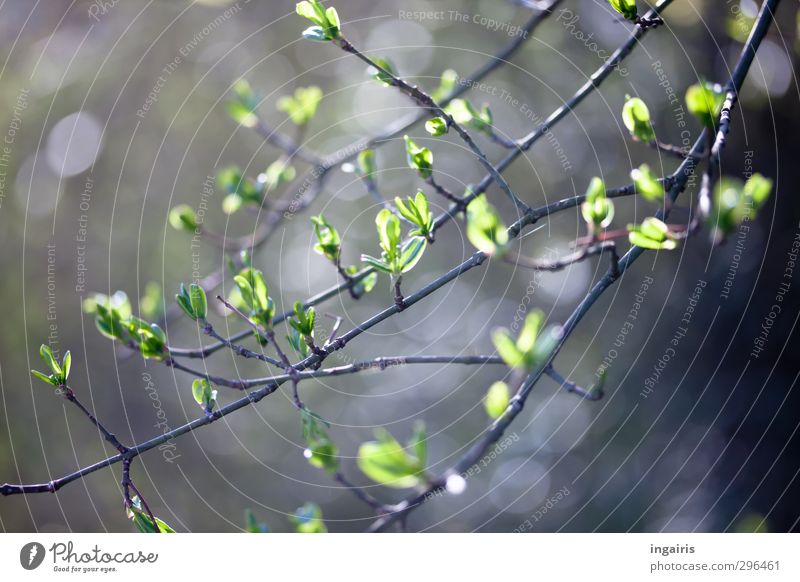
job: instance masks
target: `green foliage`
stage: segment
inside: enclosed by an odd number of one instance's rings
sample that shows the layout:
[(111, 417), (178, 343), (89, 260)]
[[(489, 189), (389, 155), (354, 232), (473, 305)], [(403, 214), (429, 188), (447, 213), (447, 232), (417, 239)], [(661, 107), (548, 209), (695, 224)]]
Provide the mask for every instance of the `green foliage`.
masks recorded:
[(612, 8), (623, 16), (626, 20), (634, 21), (637, 19), (638, 13), (635, 0), (608, 0)]
[[(84, 312), (94, 315), (96, 328), (107, 338), (120, 341), (125, 344), (136, 344), (142, 355), (146, 358), (163, 359), (166, 354), (167, 340), (165, 333), (158, 325), (132, 315), (132, 309), (127, 295), (121, 291), (117, 291), (110, 297), (99, 293), (86, 299), (83, 304)], [(150, 291), (154, 296), (149, 299), (161, 310), (161, 297), (160, 286), (156, 285)], [(181, 301), (187, 301), (189, 311), (193, 313), (188, 291), (182, 286)], [(142, 299), (143, 309), (146, 302)]]
[(172, 227), (177, 230), (184, 230), (193, 232), (197, 229), (198, 225), (196, 221), (196, 216), (194, 210), (188, 204), (181, 204), (174, 207), (169, 214), (169, 222)]
[(508, 242), (508, 233), (506, 227), (501, 218), (483, 193), (471, 201), (467, 208), (467, 222), (466, 233), (469, 240), (477, 249), (488, 255), (502, 252)]
[(422, 191), (418, 191), (414, 199), (409, 197), (404, 201), (398, 197), (395, 198), (395, 204), (401, 216), (417, 227), (409, 232), (410, 236), (418, 236), (426, 239), (430, 241), (432, 239), (434, 222), (433, 213), (430, 211), (427, 198)]
[(405, 135), (404, 138), (406, 149), (408, 165), (417, 171), (421, 178), (428, 180), (432, 175), (432, 152), (427, 148), (418, 146), (409, 136)]
[(510, 391), (508, 386), (505, 382), (499, 381), (493, 383), (488, 390), (484, 402), (484, 407), (489, 417), (493, 419), (497, 419), (504, 413), (508, 406), (510, 401)]
[(401, 247), (401, 231), (400, 220), (389, 209), (382, 209), (376, 217), (376, 225), (382, 251), (380, 259), (362, 253), (361, 260), (379, 271), (391, 274), (393, 276), (398, 276), (411, 270), (421, 258), (427, 243), (424, 238), (414, 237), (409, 240)]
[(131, 519), (138, 530), (143, 533), (176, 533), (173, 529), (161, 519), (154, 516), (155, 522), (154, 524), (149, 515), (143, 510), (141, 501), (138, 496), (134, 496), (131, 501), (131, 505), (127, 509), (127, 516)]
[(613, 203), (606, 195), (604, 182), (598, 177), (594, 177), (590, 182), (585, 195), (586, 199), (581, 206), (581, 210), (583, 217), (587, 224), (591, 233), (595, 233), (598, 228), (606, 228), (612, 222), (614, 215), (614, 207)]
[(322, 98), (323, 94), (322, 90), (316, 86), (300, 87), (296, 89), (293, 96), (284, 96), (277, 100), (277, 108), (287, 114), (290, 118), (292, 122), (299, 126), (305, 125), (315, 116), (318, 105)]
[(656, 137), (651, 121), (649, 109), (642, 99), (626, 95), (626, 101), (622, 110), (622, 118), (624, 124), (634, 138), (645, 143), (649, 143), (655, 141)]
[(359, 174), (363, 177), (372, 177), (376, 170), (375, 157), (375, 152), (371, 149), (364, 149), (359, 154), (357, 158), (357, 169)]
[(308, 502), (298, 509), (295, 512), (289, 519), (294, 526), (297, 533), (327, 533), (327, 528), (322, 519), (322, 512), (320, 507), (316, 503)]
[(314, 246), (314, 251), (323, 256), (335, 264), (339, 261), (341, 249), (341, 239), (338, 232), (325, 218), (322, 213), (318, 216), (312, 216), (311, 220), (314, 226), (314, 231), (317, 242)]
[(217, 396), (217, 391), (213, 389), (212, 385), (206, 378), (198, 378), (193, 381), (192, 386), (192, 393), (195, 400), (201, 407), (207, 415), (211, 413), (215, 404)]
[(233, 214), (244, 204), (259, 206), (261, 205), (263, 198), (261, 190), (254, 183), (243, 176), (238, 166), (229, 166), (217, 172), (217, 184), (220, 189), (227, 194), (223, 201), (222, 205), (223, 211), (227, 214)]
[(630, 243), (643, 248), (655, 250), (674, 250), (677, 246), (677, 237), (672, 233), (664, 222), (654, 217), (648, 217), (640, 225), (628, 224), (629, 238)]
[(456, 87), (458, 80), (458, 76), (457, 72), (451, 69), (447, 69), (442, 74), (439, 85), (431, 94), (432, 99), (437, 103), (443, 100), (453, 93)]
[(376, 429), (375, 434), (377, 440), (363, 443), (359, 448), (357, 462), (358, 466), (365, 475), (374, 481), (385, 486), (395, 488), (408, 488), (415, 487), (424, 483), (425, 479), (424, 473), (427, 460), (427, 445), (425, 427), (423, 423), (416, 423), (412, 437), (405, 448), (387, 431), (382, 428)]
[(492, 133), (492, 126), (493, 120), (491, 112), (487, 104), (483, 105), (480, 110), (476, 109), (467, 99), (453, 99), (445, 109), (448, 114), (452, 116), (456, 123), (463, 126), (467, 125), (472, 127), (477, 130), (490, 134)]
[(392, 85), (394, 80), (393, 77), (397, 76), (395, 67), (389, 59), (381, 58), (372, 58), (373, 63), (378, 66), (370, 66), (368, 69), (368, 74), (375, 80), (380, 82), (386, 87)]
[(268, 294), (268, 288), (261, 271), (253, 268), (247, 267), (234, 277), (234, 281), (238, 288), (243, 305), (251, 322), (266, 328), (270, 328), (275, 312), (275, 303)]
[[(352, 288), (356, 297), (360, 297), (365, 294), (370, 292), (375, 286), (377, 282), (377, 273), (370, 273), (359, 280)], [(352, 277), (356, 275), (359, 272), (358, 267), (353, 265), (345, 268), (345, 273)]]
[(269, 533), (270, 529), (269, 525), (263, 522), (259, 522), (251, 509), (247, 508), (245, 511), (245, 531), (248, 533)]
[(313, 307), (308, 307), (308, 309), (304, 309), (302, 301), (297, 301), (293, 304), (295, 316), (288, 319), (290, 326), (303, 336), (307, 338), (311, 338), (314, 332), (315, 310)]
[(71, 366), (71, 355), (70, 351), (66, 351), (60, 365), (54, 356), (50, 347), (43, 343), (40, 347), (40, 356), (46, 366), (51, 372), (49, 375), (35, 370), (31, 370), (32, 374), (43, 381), (56, 387), (65, 386), (68, 378)]
[(718, 181), (714, 189), (714, 209), (708, 219), (714, 239), (719, 241), (746, 220), (751, 220), (755, 218), (759, 210), (768, 199), (772, 189), (773, 181), (757, 173), (751, 176), (744, 185), (739, 179), (724, 177)]
[(227, 102), (227, 110), (232, 119), (241, 125), (247, 127), (255, 127), (258, 123), (258, 117), (256, 112), (259, 102), (258, 98), (253, 91), (248, 81), (244, 79), (240, 79), (232, 86), (233, 98)]
[(287, 341), (294, 350), (303, 358), (307, 357), (309, 355), (310, 351), (309, 347), (305, 340), (296, 329), (292, 328), (286, 337)]
[(541, 310), (537, 309), (528, 314), (518, 337), (515, 341), (507, 329), (498, 329), (493, 332), (492, 339), (498, 354), (509, 367), (519, 369), (532, 370), (546, 362), (551, 356), (561, 337), (562, 331), (560, 326), (552, 325), (544, 329), (545, 315)]
[(725, 93), (720, 85), (706, 82), (692, 85), (688, 88), (685, 98), (688, 110), (707, 128), (713, 131), (719, 120), (725, 99)]
[(440, 117), (436, 117), (429, 120), (425, 123), (425, 130), (433, 136), (440, 136), (446, 134), (448, 131), (448, 127), (447, 123), (444, 118)]
[(207, 300), (205, 292), (198, 284), (191, 284), (188, 291), (183, 283), (181, 283), (178, 294), (175, 295), (176, 302), (183, 311), (193, 320), (204, 320), (207, 314)]
[(321, 42), (333, 40), (340, 37), (340, 20), (334, 7), (330, 7), (326, 10), (319, 0), (303, 0), (296, 5), (296, 10), (297, 14), (310, 20), (315, 26), (310, 27), (303, 31), (303, 37), (307, 39)]
[(330, 474), (334, 474), (339, 470), (338, 449), (335, 444), (330, 438), (327, 431), (328, 424), (319, 416), (306, 408), (302, 408), (300, 412), (304, 439), (308, 445), (303, 454), (312, 466), (323, 469)]
[(290, 182), (296, 178), (296, 169), (283, 159), (279, 159), (271, 163), (264, 172), (258, 176), (257, 182), (263, 189), (264, 193), (270, 192), (276, 189), (281, 185)]
[(658, 204), (662, 203), (665, 195), (665, 191), (662, 185), (647, 164), (643, 164), (637, 169), (633, 169), (630, 174), (636, 189), (636, 192), (649, 202)]

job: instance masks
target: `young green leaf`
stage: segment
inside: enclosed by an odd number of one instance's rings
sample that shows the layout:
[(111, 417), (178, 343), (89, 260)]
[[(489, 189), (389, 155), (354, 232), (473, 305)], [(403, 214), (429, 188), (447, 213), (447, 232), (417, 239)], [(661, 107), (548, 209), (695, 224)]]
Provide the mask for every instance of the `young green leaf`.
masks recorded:
[(604, 182), (599, 177), (594, 177), (590, 182), (589, 186), (586, 193), (586, 200), (581, 206), (582, 215), (588, 226), (591, 233), (593, 233), (599, 228), (605, 228), (612, 222), (614, 215), (614, 206), (612, 201), (606, 197)]
[(630, 174), (636, 188), (636, 192), (640, 194), (647, 201), (653, 203), (662, 203), (664, 199), (665, 191), (661, 183), (660, 183), (647, 164), (643, 164), (637, 169), (633, 169)]
[(635, 0), (608, 0), (612, 8), (619, 13), (626, 19), (632, 21), (636, 21), (638, 13)]
[(454, 90), (458, 81), (458, 76), (457, 72), (451, 69), (447, 69), (442, 74), (439, 85), (431, 94), (431, 96), (436, 103), (440, 102), (453, 93)]
[(254, 513), (251, 509), (247, 508), (245, 511), (245, 531), (248, 533), (269, 533), (270, 531), (268, 524), (258, 521)]
[(376, 170), (375, 155), (375, 151), (371, 149), (364, 149), (359, 154), (357, 158), (357, 169), (360, 176), (368, 178), (372, 176)]
[(394, 81), (393, 77), (396, 77), (396, 70), (392, 62), (388, 59), (376, 57), (372, 57), (372, 61), (378, 66), (370, 66), (367, 72), (371, 78), (382, 83), (386, 87), (392, 85)]
[(290, 522), (293, 524), (297, 533), (327, 533), (327, 528), (322, 518), (322, 512), (320, 508), (316, 503), (308, 502), (301, 507), (297, 509), (293, 515), (289, 517)]
[(334, 264), (338, 262), (341, 250), (341, 239), (337, 230), (325, 219), (324, 215), (320, 214), (319, 216), (312, 216), (311, 220), (314, 226), (314, 231), (317, 242), (314, 247), (315, 252), (325, 257)]
[(508, 241), (508, 233), (505, 225), (499, 215), (483, 194), (471, 201), (467, 208), (467, 238), (477, 249), (489, 255), (503, 251)]
[(290, 182), (296, 178), (296, 169), (283, 159), (279, 159), (271, 163), (267, 168), (264, 173), (260, 174), (257, 179), (257, 184), (261, 185), (266, 194), (276, 189), (283, 184)]
[(643, 248), (655, 250), (671, 250), (676, 248), (677, 244), (677, 237), (672, 233), (664, 222), (654, 217), (648, 217), (640, 225), (628, 224), (629, 236), (630, 243)]
[(467, 99), (453, 99), (444, 110), (460, 125), (468, 125), (480, 131), (491, 134), (493, 121), (491, 111), (486, 103), (480, 110), (476, 109)]
[(258, 106), (259, 100), (253, 91), (248, 81), (244, 79), (239, 79), (233, 86), (232, 90), (233, 94), (233, 98), (227, 103), (227, 110), (232, 119), (241, 125), (247, 127), (255, 127), (258, 123), (258, 118), (255, 112)]
[(432, 167), (432, 152), (427, 148), (418, 146), (409, 136), (405, 135), (404, 139), (406, 147), (407, 159), (409, 167), (416, 170), (421, 178), (426, 179), (430, 178), (433, 172)]
[(396, 439), (383, 428), (379, 428), (375, 432), (377, 440), (363, 443), (359, 448), (357, 462), (358, 466), (365, 475), (374, 481), (385, 486), (395, 488), (409, 488), (414, 487), (424, 482), (424, 459), (420, 459), (417, 455), (420, 451), (415, 440), (414, 453), (410, 454)]
[(433, 232), (434, 222), (433, 213), (430, 211), (427, 198), (422, 191), (419, 191), (414, 198), (408, 198), (404, 201), (398, 197), (395, 198), (395, 204), (401, 216), (417, 227), (408, 233), (412, 236), (418, 236), (431, 241), (433, 237)]
[(704, 82), (699, 84), (695, 84), (689, 87), (685, 97), (688, 110), (706, 127), (713, 131), (719, 121), (719, 119), (725, 99), (725, 93), (720, 85)]
[(127, 514), (139, 531), (143, 533), (175, 533), (173, 529), (157, 516), (154, 524), (149, 515), (143, 510), (141, 501), (138, 496), (134, 496), (131, 501), (131, 505), (127, 509)]
[(656, 135), (651, 123), (650, 113), (648, 108), (644, 101), (639, 98), (633, 97), (626, 95), (626, 101), (622, 110), (622, 117), (624, 124), (634, 138), (645, 143), (650, 143), (656, 140)]
[(211, 384), (206, 378), (198, 378), (193, 381), (192, 386), (192, 393), (195, 400), (203, 409), (206, 414), (210, 414), (212, 412), (217, 396), (217, 391), (213, 389)]
[(184, 284), (181, 283), (178, 294), (174, 296), (179, 307), (192, 319), (196, 321), (197, 317), (192, 306), (192, 302), (191, 297)]
[(510, 401), (510, 391), (508, 386), (505, 382), (499, 381), (493, 383), (487, 392), (484, 402), (484, 406), (487, 414), (490, 418), (495, 419), (499, 418), (504, 413), (508, 406)]
[(177, 230), (184, 230), (194, 232), (198, 227), (194, 210), (188, 204), (182, 204), (174, 207), (169, 214), (169, 222), (172, 227)]
[(553, 325), (549, 326), (542, 331), (545, 320), (545, 314), (540, 310), (536, 309), (529, 313), (525, 320), (523, 327), (516, 341), (511, 336), (506, 329), (498, 329), (493, 332), (492, 339), (498, 353), (505, 363), (512, 368), (532, 370), (549, 359), (561, 336), (561, 327)]
[(207, 315), (207, 299), (205, 291), (201, 286), (192, 283), (189, 290), (190, 304), (195, 318), (201, 320), (205, 319)]
[(446, 134), (448, 131), (448, 127), (447, 123), (444, 118), (440, 117), (436, 117), (429, 120), (425, 123), (425, 130), (433, 136), (440, 136)]
[(319, 102), (321, 101), (323, 94), (321, 89), (316, 86), (300, 87), (296, 89), (293, 96), (284, 96), (277, 100), (277, 108), (287, 114), (294, 123), (299, 126), (305, 125), (315, 116)]

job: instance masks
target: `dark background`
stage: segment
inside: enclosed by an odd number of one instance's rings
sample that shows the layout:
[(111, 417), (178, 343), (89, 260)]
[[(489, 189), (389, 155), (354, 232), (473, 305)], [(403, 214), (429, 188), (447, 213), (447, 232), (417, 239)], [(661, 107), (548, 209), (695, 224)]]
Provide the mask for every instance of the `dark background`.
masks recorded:
[[(48, 335), (73, 354), (72, 386), (125, 443), (159, 434), (157, 411), (146, 387), (151, 377), (165, 421), (173, 428), (199, 415), (187, 376), (114, 347), (81, 311), (81, 300), (94, 291), (126, 290), (135, 305), (149, 280), (160, 283), (168, 300), (194, 270), (189, 237), (168, 227), (167, 212), (176, 203), (200, 204), (203, 182), (219, 168), (235, 162), (255, 176), (280, 153), (229, 119), (223, 105), (231, 82), (244, 75), (265, 99), (261, 112), (269, 123), (290, 134), (294, 129), (274, 103), (296, 87), (317, 84), (327, 93), (306, 136), (308, 148), (329, 153), (413, 111), (413, 103), (367, 78), (362, 64), (333, 47), (297, 39), (305, 25), (286, 1), (210, 2), (159, 1), (106, 3), (9, 0), (0, 10), (0, 134), (13, 136), (0, 199), (0, 396), (0, 482), (40, 482), (100, 459), (112, 452), (83, 418), (28, 373)], [(510, 431), (514, 444), (484, 462), (461, 496), (441, 496), (412, 515), (409, 528), (442, 531), (512, 531), (528, 521), (533, 531), (785, 531), (798, 529), (798, 284), (795, 275), (758, 359), (749, 355), (783, 279), (792, 242), (798, 234), (798, 3), (785, 0), (740, 95), (721, 169), (732, 177), (756, 170), (776, 180), (775, 193), (741, 240), (712, 248), (705, 232), (671, 252), (645, 254), (586, 316), (556, 361), (561, 372), (586, 385), (607, 356), (645, 277), (653, 277), (639, 317), (608, 370), (606, 399), (583, 402), (543, 378)], [(673, 171), (677, 163), (631, 140), (618, 117), (627, 92), (649, 103), (660, 138), (680, 145), (682, 137), (666, 86), (660, 86), (653, 64), (659, 60), (680, 105), (686, 87), (701, 78), (725, 82), (757, 3), (684, 0), (665, 10), (666, 26), (653, 32), (613, 76), (508, 171), (507, 178), (520, 197), (534, 205), (583, 192), (591, 176), (601, 175), (609, 186), (626, 184), (630, 169), (646, 161), (661, 175)], [(156, 449), (134, 462), (134, 478), (156, 513), (180, 531), (232, 531), (241, 528), (246, 507), (277, 531), (291, 529), (285, 516), (308, 499), (320, 504), (331, 531), (361, 531), (369, 522), (369, 511), (303, 459), (299, 421), (285, 390), (176, 442), (172, 464)], [(394, 369), (302, 384), (304, 399), (330, 422), (348, 475), (359, 484), (370, 485), (351, 458), (377, 425), (405, 440), (416, 417), (428, 424), (431, 473), (444, 471), (487, 424), (480, 400), (500, 368), (432, 367)], [(593, 259), (560, 273), (539, 276), (499, 263), (481, 267), (353, 342), (331, 365), (383, 355), (489, 353), (491, 328), (510, 325), (527, 288), (552, 321), (563, 321), (606, 265)], [(471, 21), (476, 14), (517, 26), (527, 20), (528, 12), (505, 1), (377, 2), (338, 0), (345, 33), (359, 47), (393, 59), (400, 74), (431, 90), (445, 67), (466, 75), (510, 40), (506, 30), (493, 31)], [(472, 91), (473, 103), (490, 102), (498, 128), (514, 139), (527, 132), (572, 94), (603, 61), (591, 45), (610, 54), (630, 30), (599, 0), (569, 0), (534, 34), (507, 65), (484, 81), (520, 102), (517, 107), (485, 91)], [(344, 232), (346, 262), (377, 251), (373, 201), (351, 174), (335, 171), (313, 208), (283, 225), (256, 259), (281, 310), (335, 283), (337, 274), (311, 248), (310, 214), (322, 211)], [(0, 498), (0, 528), (5, 531), (128, 531), (115, 466), (49, 494)], [(484, 173), (455, 137), (430, 139), (419, 125), (409, 133), (432, 149), (442, 182), (457, 192)], [(404, 285), (413, 291), (473, 253), (460, 221), (449, 224)], [(532, 256), (566, 248), (584, 229), (578, 211), (567, 211), (524, 240), (523, 251)], [(379, 148), (380, 187), (385, 196), (410, 195), (421, 185), (405, 164), (401, 139)], [(384, 277), (371, 295), (356, 304), (346, 297), (325, 303), (319, 311), (344, 315), (346, 330), (392, 301)], [(699, 280), (707, 282), (687, 332), (649, 397), (641, 396), (645, 381), (668, 346)], [(226, 220), (219, 192), (210, 202), (207, 227), (234, 237), (253, 231), (254, 216), (243, 212)], [(210, 372), (231, 376), (263, 376), (263, 368), (221, 352), (207, 362)], [(179, 318), (167, 324), (171, 345), (197, 346), (197, 330)], [(655, 210), (642, 200), (619, 200), (615, 224), (641, 218)], [(198, 255), (204, 274), (222, 265), (220, 251), (206, 244)], [(86, 230), (86, 291), (76, 290), (82, 228)], [(445, 10), (443, 20), (400, 18), (400, 10)], [(671, 221), (686, 222), (695, 187), (682, 195)], [(510, 223), (515, 215), (495, 187), (488, 193)], [(161, 75), (163, 87), (150, 111), (137, 115)], [(50, 287), (55, 304), (48, 320), (48, 244), (55, 258)], [(387, 502), (409, 493), (373, 487), (368, 490)], [(190, 41), (196, 45), (171, 73), (163, 71)], [(479, 137), (492, 160), (505, 152)], [(729, 273), (735, 273), (729, 297), (720, 297)], [(700, 125), (686, 117), (693, 142)], [(468, 15), (468, 23), (451, 17), (449, 10)], [(80, 208), (90, 182), (89, 208)], [(235, 396), (220, 389), (223, 404)]]

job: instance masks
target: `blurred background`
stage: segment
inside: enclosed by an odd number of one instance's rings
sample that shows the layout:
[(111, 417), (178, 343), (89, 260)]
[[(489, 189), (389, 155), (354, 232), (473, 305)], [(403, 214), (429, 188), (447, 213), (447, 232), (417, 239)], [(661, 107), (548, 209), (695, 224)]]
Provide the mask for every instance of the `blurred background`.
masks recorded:
[[(415, 112), (414, 103), (369, 78), (362, 63), (329, 45), (299, 39), (305, 25), (290, 0), (101, 2), (8, 0), (0, 5), (0, 266), (0, 395), (0, 482), (43, 482), (114, 453), (78, 412), (30, 375), (41, 342), (73, 353), (71, 386), (124, 443), (139, 442), (202, 415), (191, 395), (191, 377), (126, 351), (100, 335), (80, 306), (93, 292), (125, 291), (133, 303), (171, 301), (178, 285), (223, 266), (220, 249), (169, 227), (168, 211), (177, 204), (206, 205), (205, 227), (230, 238), (252, 234), (258, 215), (222, 213), (220, 190), (203, 200), (203, 184), (230, 163), (255, 177), (281, 154), (254, 132), (235, 125), (224, 108), (233, 82), (244, 76), (263, 99), (260, 112), (269, 125), (292, 136), (296, 130), (275, 103), (298, 87), (317, 85), (326, 93), (303, 139), (307, 148), (329, 154)], [(742, 178), (756, 171), (775, 179), (776, 192), (749, 227), (715, 248), (704, 231), (672, 252), (648, 253), (588, 313), (555, 362), (560, 373), (588, 386), (601, 365), (607, 369), (605, 399), (584, 402), (543, 378), (501, 448), (480, 462), (461, 495), (441, 495), (410, 516), (409, 530), (442, 531), (786, 531), (799, 529), (798, 299), (792, 243), (798, 234), (798, 5), (785, 0), (745, 82), (720, 170)], [(754, 0), (678, 0), (664, 12), (666, 26), (650, 32), (617, 73), (510, 168), (506, 178), (521, 198), (534, 206), (583, 192), (595, 174), (611, 186), (627, 184), (631, 168), (646, 162), (660, 175), (674, 171), (677, 162), (631, 140), (619, 117), (626, 93), (648, 102), (660, 139), (680, 146), (695, 141), (701, 126), (681, 109), (685, 88), (701, 79), (725, 82), (759, 6)], [(292, 530), (287, 517), (306, 501), (318, 502), (330, 531), (361, 531), (372, 521), (369, 509), (304, 459), (300, 422), (285, 387), (270, 397), (135, 460), (132, 476), (155, 512), (179, 531), (239, 531), (248, 508), (274, 531)], [(358, 447), (381, 425), (405, 442), (416, 418), (427, 423), (432, 474), (448, 468), (488, 424), (481, 400), (488, 386), (504, 374), (500, 367), (408, 366), (301, 384), (305, 402), (329, 421), (349, 478), (388, 503), (409, 493), (372, 485), (353, 462)], [(607, 265), (595, 258), (556, 274), (535, 274), (503, 264), (486, 264), (358, 338), (325, 365), (390, 355), (491, 353), (490, 330), (511, 326), (519, 309), (541, 307), (552, 321), (564, 321)], [(337, 0), (346, 36), (369, 54), (391, 58), (400, 75), (432, 91), (446, 68), (467, 76), (516, 35), (531, 12), (508, 1)], [(603, 0), (566, 0), (510, 60), (467, 95), (474, 104), (489, 103), (499, 132), (519, 138), (572, 95), (630, 33)], [(264, 272), (280, 311), (337, 283), (335, 269), (314, 252), (309, 216), (322, 212), (343, 234), (345, 264), (356, 264), (362, 252), (378, 254), (374, 202), (354, 174), (336, 169), (311, 208), (283, 223), (253, 261)], [(118, 467), (99, 471), (52, 494), (0, 498), (2, 531), (133, 531), (122, 506)], [(458, 193), (485, 173), (455, 137), (431, 138), (419, 124), (408, 133), (433, 150), (438, 181)], [(409, 293), (474, 253), (459, 219), (443, 228), (417, 268), (403, 279)], [(421, 186), (439, 211), (444, 203), (406, 167), (402, 138), (378, 148), (378, 186), (385, 197), (412, 195)], [(570, 209), (524, 240), (521, 249), (531, 257), (563, 252), (585, 230), (579, 211)], [(343, 317), (346, 331), (393, 301), (389, 281), (383, 276), (371, 294), (356, 303), (345, 295), (325, 303), (318, 311)], [(212, 374), (245, 378), (265, 375), (264, 367), (222, 351), (204, 362)], [(207, 341), (185, 317), (166, 322), (170, 345), (192, 348)], [(632, 197), (618, 201), (616, 224), (640, 220), (655, 208)], [(670, 220), (686, 223), (696, 190), (694, 185), (681, 197)], [(215, 312), (211, 321), (224, 333), (239, 331), (243, 324)], [(495, 186), (488, 193), (510, 224), (515, 213)], [(480, 136), (479, 144), (494, 161), (506, 152)], [(291, 199), (302, 187), (298, 179), (277, 193)], [(239, 395), (220, 387), (223, 405)], [(752, 355), (759, 335), (764, 349)]]

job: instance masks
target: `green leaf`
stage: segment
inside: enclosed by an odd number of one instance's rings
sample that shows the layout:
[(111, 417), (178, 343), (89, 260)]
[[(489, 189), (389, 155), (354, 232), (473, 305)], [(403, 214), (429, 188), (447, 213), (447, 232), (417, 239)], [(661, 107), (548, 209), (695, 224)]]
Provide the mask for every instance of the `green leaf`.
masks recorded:
[(290, 516), (289, 520), (294, 526), (297, 533), (327, 533), (327, 528), (322, 519), (322, 513), (320, 508), (316, 503), (308, 502), (295, 511), (294, 515)]
[(399, 489), (415, 487), (423, 482), (424, 465), (416, 455), (410, 455), (396, 439), (384, 429), (380, 428), (375, 431), (377, 441), (364, 442), (359, 448), (357, 462), (358, 466), (365, 475), (374, 481), (385, 486)]
[(184, 230), (193, 232), (197, 229), (198, 225), (196, 221), (196, 216), (194, 211), (188, 204), (182, 204), (174, 207), (169, 214), (169, 222), (172, 227), (177, 230)]
[(432, 177), (432, 153), (428, 148), (420, 147), (408, 136), (404, 134), (404, 139), (406, 147), (407, 159), (409, 167), (416, 169), (421, 178), (426, 179)]
[(622, 110), (622, 117), (624, 124), (634, 138), (645, 143), (650, 143), (656, 140), (656, 135), (651, 123), (650, 111), (644, 101), (639, 98), (633, 98), (626, 95), (626, 101)]
[(628, 224), (629, 236), (629, 240), (632, 244), (643, 248), (655, 250), (671, 250), (677, 247), (675, 235), (669, 231), (668, 226), (662, 221), (654, 217), (648, 217), (640, 225)]
[(60, 380), (62, 376), (62, 370), (55, 358), (50, 347), (45, 344), (41, 344), (39, 353), (41, 358), (51, 371), (56, 378)]
[(144, 292), (140, 300), (139, 308), (143, 316), (149, 319), (160, 319), (164, 312), (164, 307), (162, 295), (162, 286), (155, 281), (151, 281), (146, 284)]
[(662, 203), (665, 195), (665, 191), (662, 185), (657, 178), (652, 172), (647, 164), (642, 164), (639, 168), (631, 170), (631, 177), (638, 193), (646, 200), (652, 203)]
[(534, 347), (545, 320), (545, 313), (539, 309), (536, 309), (527, 315), (520, 333), (516, 342), (516, 345), (521, 352), (525, 353), (529, 353)]
[(357, 158), (357, 166), (359, 174), (363, 177), (370, 177), (376, 172), (375, 155), (374, 149), (364, 149), (359, 154)]
[(66, 383), (69, 376), (70, 371), (71, 367), (71, 353), (68, 349), (63, 356), (61, 368), (62, 368), (62, 373), (61, 378), (63, 383)]
[(270, 530), (269, 526), (265, 523), (258, 521), (254, 513), (251, 509), (247, 508), (245, 511), (245, 531), (248, 533), (268, 533)]
[[(308, 87), (300, 87), (296, 89), (293, 96), (284, 96), (277, 100), (277, 108), (287, 114), (294, 123), (299, 126), (305, 125), (315, 116), (318, 105), (322, 98), (323, 94), (321, 89), (316, 86), (310, 86)], [(306, 32), (313, 30), (309, 29)]]
[(264, 172), (258, 176), (258, 183), (263, 185), (265, 192), (270, 192), (276, 189), (281, 185), (290, 182), (296, 178), (296, 169), (285, 161), (280, 159), (270, 164)]
[(399, 260), (400, 269), (400, 273), (405, 273), (410, 271), (419, 261), (421, 259), (427, 244), (427, 239), (415, 237), (410, 240), (403, 246)]
[(50, 375), (49, 376), (35, 370), (31, 370), (31, 372), (34, 376), (43, 381), (54, 386), (59, 386), (59, 382), (54, 376)]
[(622, 14), (624, 18), (631, 21), (635, 21), (638, 14), (635, 0), (608, 0), (613, 9)]
[(377, 66), (370, 66), (367, 72), (371, 78), (382, 83), (384, 87), (392, 85), (396, 76), (396, 70), (393, 64), (390, 60), (382, 58), (372, 58), (373, 63)]
[(315, 6), (319, 2), (313, 2), (306, 0), (304, 0), (296, 4), (296, 13), (301, 16), (306, 18), (317, 24), (324, 24), (325, 22), (319, 17), (319, 13)]
[(442, 74), (439, 85), (431, 94), (431, 96), (435, 102), (439, 102), (443, 100), (447, 97), (452, 94), (458, 81), (458, 76), (457, 72), (451, 69), (447, 69)]
[(766, 201), (769, 197), (773, 186), (773, 181), (756, 172), (745, 182), (743, 189), (743, 196), (751, 202), (754, 210), (758, 210)]
[(310, 218), (314, 226), (314, 231), (317, 242), (314, 247), (315, 252), (325, 257), (330, 261), (336, 264), (340, 256), (341, 246), (341, 239), (338, 232), (325, 218), (323, 214), (318, 215)]
[(492, 335), (492, 340), (498, 354), (509, 367), (514, 368), (525, 368), (526, 362), (525, 353), (519, 350), (519, 349), (507, 330), (501, 329), (495, 331)]
[(192, 393), (195, 400), (203, 409), (208, 415), (213, 409), (217, 395), (217, 391), (213, 389), (211, 384), (206, 378), (198, 378), (193, 381), (192, 386)]
[(392, 267), (382, 260), (369, 255), (363, 254), (361, 256), (361, 261), (382, 272), (387, 273), (392, 273)]
[(238, 123), (246, 127), (255, 127), (258, 122), (258, 118), (255, 112), (257, 108), (259, 101), (247, 80), (243, 79), (239, 79), (233, 86), (232, 90), (234, 97), (227, 104), (227, 109), (230, 116)]
[(493, 419), (497, 419), (504, 413), (508, 406), (510, 401), (510, 391), (508, 386), (505, 382), (499, 381), (493, 383), (487, 392), (484, 402), (484, 407), (489, 417)]
[(400, 242), (401, 234), (401, 228), (399, 220), (389, 209), (382, 209), (377, 215), (375, 220), (377, 231), (379, 235), (380, 245), (386, 255), (387, 261), (391, 263), (397, 257), (397, 248)]
[(690, 86), (687, 91), (685, 97), (688, 110), (707, 128), (714, 130), (719, 120), (725, 99), (725, 93), (720, 85), (705, 82)]
[(196, 319), (204, 320), (207, 315), (207, 299), (206, 294), (203, 288), (196, 284), (191, 284), (189, 291), (191, 307)]
[(455, 99), (450, 102), (446, 108), (446, 112), (460, 125), (468, 125), (478, 130), (491, 134), (492, 130), (492, 115), (488, 105), (484, 104), (479, 112), (467, 99)]
[(179, 293), (175, 295), (176, 302), (181, 308), (191, 319), (195, 320), (196, 318), (193, 308), (191, 304), (191, 299), (188, 292), (185, 287), (183, 283), (181, 283)]
[(436, 117), (429, 120), (425, 123), (425, 128), (431, 135), (436, 136), (440, 136), (446, 134), (448, 131), (448, 127), (447, 123), (444, 118), (440, 117)]
[(467, 237), (476, 248), (488, 255), (504, 250), (505, 246), (508, 242), (508, 233), (506, 227), (492, 205), (488, 201), (483, 194), (471, 201), (467, 208)]
[(137, 495), (132, 498), (132, 505), (127, 508), (127, 514), (139, 531), (143, 533), (175, 533), (173, 529), (161, 519), (154, 516), (155, 522), (154, 524), (149, 515), (142, 509), (141, 501)]
[(589, 186), (586, 193), (586, 200), (581, 206), (582, 215), (592, 231), (596, 228), (605, 228), (612, 222), (614, 215), (614, 206), (612, 201), (606, 197), (604, 182), (599, 177), (594, 177), (590, 182)]

